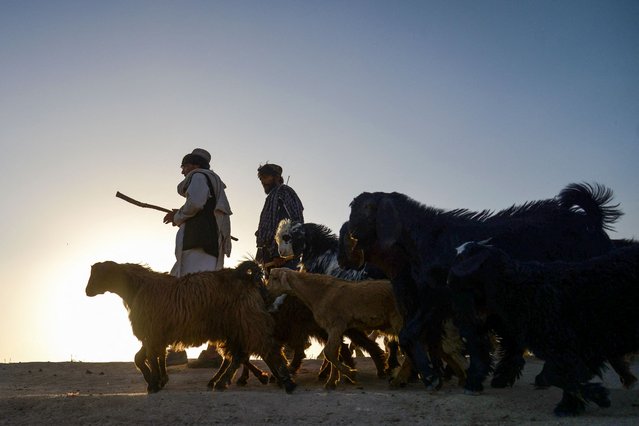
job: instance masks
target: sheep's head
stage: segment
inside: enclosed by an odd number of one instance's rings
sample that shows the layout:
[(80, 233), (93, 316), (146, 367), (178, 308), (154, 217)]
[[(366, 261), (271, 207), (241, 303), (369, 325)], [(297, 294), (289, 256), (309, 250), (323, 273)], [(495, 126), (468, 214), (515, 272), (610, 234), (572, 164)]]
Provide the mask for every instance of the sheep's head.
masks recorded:
[(249, 260), (241, 262), (236, 268), (235, 271), (237, 275), (240, 279), (259, 284), (262, 283), (264, 275), (263, 271), (259, 265), (256, 262)]
[(401, 231), (401, 226), (400, 215), (390, 194), (382, 193), (372, 193), (364, 192), (355, 198), (350, 204), (351, 210), (349, 218), (349, 224), (351, 236), (356, 242), (355, 248), (363, 250), (366, 255), (375, 243), (383, 250), (389, 249), (399, 238)]
[(296, 272), (290, 269), (286, 268), (274, 268), (270, 270), (267, 287), (268, 285), (269, 291), (275, 294), (291, 293), (292, 291), (287, 279), (287, 274)]
[(108, 291), (114, 291), (114, 289), (123, 285), (124, 277), (121, 270), (121, 265), (112, 261), (106, 261), (92, 265), (89, 280), (85, 290), (87, 296), (92, 297), (99, 294), (102, 294)]
[(290, 257), (299, 257), (305, 248), (305, 231), (302, 223), (288, 219), (282, 219), (279, 224), (275, 236), (275, 240), (278, 246), (278, 251), (280, 256), (285, 258)]

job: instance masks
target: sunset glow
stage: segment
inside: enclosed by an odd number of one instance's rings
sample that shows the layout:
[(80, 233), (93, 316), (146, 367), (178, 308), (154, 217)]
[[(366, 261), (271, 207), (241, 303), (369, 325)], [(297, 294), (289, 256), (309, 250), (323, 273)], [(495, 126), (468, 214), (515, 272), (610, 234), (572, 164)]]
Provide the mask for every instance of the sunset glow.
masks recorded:
[(258, 166), (268, 161), (283, 165), (285, 177), (303, 200), (305, 220), (328, 226), (336, 232), (348, 217), (350, 200), (363, 191), (398, 191), (438, 208), (499, 209), (527, 201), (553, 197), (569, 182), (599, 182), (612, 188), (624, 214), (612, 238), (639, 237), (639, 54), (639, 4), (632, 1), (423, 1), (419, 2), (331, 1), (136, 1), (76, 2), (0, 1), (0, 141), (1, 205), (0, 362), (53, 361), (131, 361), (139, 347), (119, 296), (109, 294), (88, 298), (84, 291), (92, 263), (107, 260), (146, 264), (158, 272), (171, 270), (176, 229), (162, 223), (163, 213), (137, 207), (115, 197), (116, 190), (145, 202), (177, 209), (184, 200), (176, 193), (182, 156), (199, 146), (213, 153), (212, 168), (222, 177), (233, 210), (232, 233), (238, 238), (227, 267), (255, 254), (255, 232), (265, 196), (255, 174)]

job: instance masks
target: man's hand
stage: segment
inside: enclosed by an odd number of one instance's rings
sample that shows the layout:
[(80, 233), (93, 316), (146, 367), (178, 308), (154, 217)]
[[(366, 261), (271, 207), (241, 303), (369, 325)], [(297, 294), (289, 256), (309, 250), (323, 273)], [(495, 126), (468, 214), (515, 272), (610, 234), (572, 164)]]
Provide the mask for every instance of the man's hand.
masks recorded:
[(171, 223), (174, 226), (176, 226), (174, 222), (174, 215), (176, 214), (177, 210), (178, 209), (172, 209), (172, 211), (166, 214), (163, 220), (164, 223), (167, 224)]

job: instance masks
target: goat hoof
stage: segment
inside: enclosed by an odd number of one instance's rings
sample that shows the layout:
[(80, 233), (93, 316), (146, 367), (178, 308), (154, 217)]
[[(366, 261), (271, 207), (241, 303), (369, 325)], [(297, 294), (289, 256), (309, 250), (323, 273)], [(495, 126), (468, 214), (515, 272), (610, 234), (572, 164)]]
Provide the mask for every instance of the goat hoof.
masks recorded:
[(352, 384), (356, 384), (356, 375), (354, 372), (347, 375), (348, 374), (343, 374), (342, 377), (344, 377), (348, 383)]
[(637, 379), (638, 378), (631, 374), (627, 376), (620, 376), (620, 380), (625, 389), (632, 389), (637, 382)]
[(215, 390), (213, 391), (217, 391), (221, 392), (226, 390), (227, 389), (227, 385), (225, 383), (221, 383), (220, 382), (216, 383), (213, 389)]
[(568, 407), (566, 404), (560, 403), (554, 408), (554, 414), (559, 417), (574, 417), (579, 415), (585, 411), (585, 408), (582, 406)]
[(491, 387), (499, 389), (509, 387), (509, 385), (506, 381), (495, 379), (494, 378), (491, 382)]
[(423, 382), (426, 387), (428, 391), (436, 391), (442, 388), (443, 384), (443, 382), (439, 377), (435, 376), (431, 376), (430, 378), (423, 380)]
[(600, 384), (596, 383), (590, 383), (583, 385), (583, 395), (585, 399), (595, 402), (599, 407), (606, 408), (610, 407), (611, 403), (609, 396), (609, 391), (605, 387)]
[(287, 381), (284, 386), (287, 394), (291, 394), (295, 389), (297, 386), (297, 385), (294, 381), (290, 380), (291, 381)]
[(334, 383), (326, 383), (324, 387), (326, 391), (332, 391), (336, 389), (336, 384)]
[(149, 385), (147, 388), (147, 393), (150, 394), (159, 392), (161, 389), (161, 387), (157, 385)]
[(246, 386), (248, 381), (247, 379), (241, 378), (236, 381), (236, 385), (241, 386)]
[(265, 385), (269, 383), (269, 375), (265, 373), (262, 373), (258, 378), (259, 382)]
[(536, 389), (545, 389), (549, 388), (551, 384), (549, 382), (545, 375), (544, 375), (540, 373), (535, 377), (534, 384)]
[(395, 379), (391, 379), (389, 382), (389, 386), (392, 388), (403, 388), (407, 387), (407, 382), (402, 380)]

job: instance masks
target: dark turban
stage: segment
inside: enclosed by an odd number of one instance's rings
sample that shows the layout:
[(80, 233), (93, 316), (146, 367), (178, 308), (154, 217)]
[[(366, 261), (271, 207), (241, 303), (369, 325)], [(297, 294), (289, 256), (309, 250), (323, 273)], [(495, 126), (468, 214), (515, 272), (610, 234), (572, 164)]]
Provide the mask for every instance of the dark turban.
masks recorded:
[(261, 166), (257, 169), (258, 173), (258, 177), (260, 175), (264, 175), (281, 177), (283, 170), (281, 169), (283, 168), (278, 165), (272, 163), (268, 163)]

